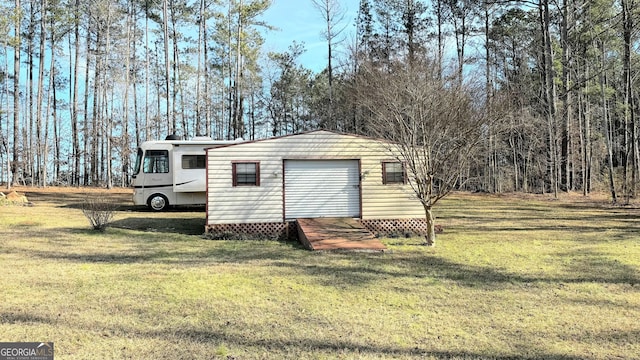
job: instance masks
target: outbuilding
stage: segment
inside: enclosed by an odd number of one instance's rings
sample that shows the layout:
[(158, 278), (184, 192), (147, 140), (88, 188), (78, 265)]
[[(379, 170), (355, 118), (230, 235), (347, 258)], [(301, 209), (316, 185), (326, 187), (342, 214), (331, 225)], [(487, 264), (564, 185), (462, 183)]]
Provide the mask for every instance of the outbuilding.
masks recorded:
[(426, 228), (424, 210), (407, 181), (407, 174), (394, 146), (386, 141), (355, 135), (320, 130), (207, 149), (207, 187), (206, 231), (211, 234), (234, 236), (240, 234), (258, 238), (278, 238), (295, 236), (293, 224), (301, 218), (344, 217), (355, 218), (371, 231), (378, 234), (402, 236), (409, 234), (422, 234)]

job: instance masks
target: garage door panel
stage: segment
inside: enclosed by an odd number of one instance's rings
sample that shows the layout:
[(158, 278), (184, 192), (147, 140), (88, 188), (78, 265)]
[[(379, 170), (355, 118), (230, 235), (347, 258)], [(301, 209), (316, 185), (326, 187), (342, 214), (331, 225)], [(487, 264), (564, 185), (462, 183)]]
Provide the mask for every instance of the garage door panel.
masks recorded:
[(285, 218), (322, 217), (356, 217), (360, 216), (359, 164), (357, 160), (290, 160), (285, 162)]

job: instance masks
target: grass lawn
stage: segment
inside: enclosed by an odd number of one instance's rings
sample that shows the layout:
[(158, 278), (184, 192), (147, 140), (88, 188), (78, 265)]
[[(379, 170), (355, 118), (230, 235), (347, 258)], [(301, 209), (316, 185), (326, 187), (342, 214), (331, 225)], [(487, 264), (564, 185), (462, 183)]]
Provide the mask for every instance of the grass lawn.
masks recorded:
[[(26, 193), (34, 207), (0, 206), (0, 341), (54, 341), (56, 359), (369, 359), (392, 358), (459, 359), (640, 359), (640, 207), (609, 207), (604, 199), (569, 196), (554, 201), (545, 196), (504, 196), (455, 194), (436, 209), (437, 222), (446, 228), (433, 249), (420, 246), (421, 239), (383, 239), (390, 251), (383, 254), (359, 253), (313, 253), (294, 243), (246, 241), (214, 241), (201, 239), (205, 213), (189, 209), (157, 214), (123, 205), (105, 234), (92, 231), (79, 206), (86, 195), (72, 192), (51, 193), (36, 189)], [(122, 191), (104, 194), (128, 205), (130, 196)]]

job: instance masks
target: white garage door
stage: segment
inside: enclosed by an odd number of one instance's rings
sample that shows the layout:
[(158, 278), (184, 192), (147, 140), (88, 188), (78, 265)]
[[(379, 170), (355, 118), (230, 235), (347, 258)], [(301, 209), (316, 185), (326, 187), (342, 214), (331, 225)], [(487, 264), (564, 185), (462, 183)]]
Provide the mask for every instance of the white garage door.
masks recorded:
[(334, 217), (360, 217), (360, 185), (359, 164), (358, 160), (285, 160), (285, 219), (303, 218)]

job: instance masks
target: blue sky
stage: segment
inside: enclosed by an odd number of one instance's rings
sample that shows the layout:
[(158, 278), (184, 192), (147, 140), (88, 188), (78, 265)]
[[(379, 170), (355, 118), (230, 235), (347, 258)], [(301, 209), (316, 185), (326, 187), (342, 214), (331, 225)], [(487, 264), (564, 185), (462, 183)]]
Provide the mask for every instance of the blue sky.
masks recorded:
[[(299, 43), (304, 43), (305, 53), (299, 57), (299, 64), (316, 72), (320, 71), (326, 67), (327, 61), (327, 50), (326, 41), (322, 39), (322, 31), (325, 25), (318, 10), (314, 6), (310, 0), (273, 0), (271, 7), (264, 13), (263, 20), (267, 23), (280, 29), (268, 32), (265, 36), (265, 43), (264, 48), (265, 52), (285, 52), (294, 40)], [(343, 26), (347, 26), (343, 33), (346, 42), (352, 41), (355, 28), (355, 18), (357, 13), (359, 0), (339, 0), (340, 5), (346, 11)]]

